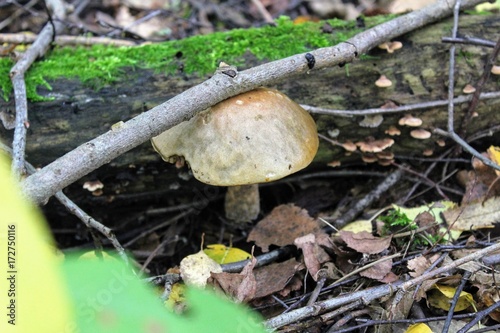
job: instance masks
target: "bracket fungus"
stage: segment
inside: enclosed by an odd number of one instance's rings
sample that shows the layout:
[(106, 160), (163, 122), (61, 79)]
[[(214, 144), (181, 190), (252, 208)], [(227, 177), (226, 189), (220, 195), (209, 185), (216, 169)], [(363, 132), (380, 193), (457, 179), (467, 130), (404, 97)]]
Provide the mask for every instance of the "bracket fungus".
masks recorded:
[[(153, 138), (152, 145), (165, 161), (174, 163), (181, 157), (189, 164), (195, 178), (204, 183), (217, 186), (229, 186), (226, 198), (226, 217), (235, 222), (247, 222), (256, 218), (260, 210), (257, 184), (277, 180), (305, 168), (313, 159), (318, 149), (319, 141), (315, 122), (311, 116), (301, 107), (279, 91), (265, 88), (259, 88), (227, 99), (199, 113), (189, 120), (181, 123)], [(231, 200), (243, 201), (240, 195), (234, 195), (233, 191), (244, 185), (252, 185), (254, 193), (252, 203), (244, 202), (244, 207), (227, 212), (233, 206)], [(253, 196), (248, 194), (244, 196), (249, 198)]]
[(370, 137), (366, 139), (367, 140), (357, 142), (356, 144), (359, 148), (361, 152), (366, 153), (376, 153), (381, 152), (387, 148), (391, 147), (394, 143), (394, 140), (390, 138), (385, 138), (377, 140), (376, 140), (372, 137)]
[(410, 136), (416, 139), (424, 140), (430, 138), (432, 134), (428, 131), (424, 129), (415, 129), (417, 130), (413, 130), (410, 132)]
[(411, 114), (406, 114), (405, 116), (399, 119), (398, 123), (400, 126), (417, 127), (421, 126), (423, 122), (420, 118), (412, 116)]

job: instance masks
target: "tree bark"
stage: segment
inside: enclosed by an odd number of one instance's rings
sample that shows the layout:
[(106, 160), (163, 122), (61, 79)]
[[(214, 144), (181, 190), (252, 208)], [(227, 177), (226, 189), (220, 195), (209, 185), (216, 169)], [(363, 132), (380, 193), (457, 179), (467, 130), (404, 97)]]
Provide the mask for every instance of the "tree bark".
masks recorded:
[[(280, 84), (276, 87), (299, 103), (329, 109), (363, 109), (379, 107), (389, 101), (402, 105), (447, 99), (448, 55), (449, 45), (441, 43), (441, 37), (449, 35), (453, 22), (449, 19), (408, 34), (399, 39), (403, 44), (403, 48), (391, 54), (377, 48), (360, 60), (341, 68), (331, 68), (313, 72), (308, 76)], [(109, 130), (112, 125), (120, 121), (125, 121), (205, 80), (207, 77), (185, 76), (166, 76), (143, 69), (134, 69), (134, 80), (125, 77), (119, 82), (96, 91), (74, 79), (61, 78), (51, 82), (52, 92), (40, 90), (41, 95), (57, 95), (54, 101), (30, 103), (29, 112), (30, 125), (27, 146), (27, 160), (37, 166), (45, 165), (85, 142)], [(436, 156), (450, 145), (443, 147), (436, 144), (438, 136), (434, 135), (426, 140), (416, 140), (409, 135), (412, 128), (398, 125), (398, 121), (404, 114), (385, 115), (382, 124), (375, 128), (359, 126), (363, 116), (346, 117), (314, 114), (319, 133), (327, 137), (333, 135), (340, 143), (364, 141), (368, 138), (381, 139), (389, 137), (385, 132), (391, 126), (399, 127), (401, 135), (392, 137), (395, 142), (388, 150), (399, 156), (421, 156), (425, 149), (432, 150)], [(462, 90), (466, 84), (476, 84), (492, 49), (477, 46), (457, 45), (456, 85), (455, 96), (463, 95)], [(459, 30), (460, 35), (495, 40), (500, 27), (498, 16), (461, 15)], [(493, 125), (500, 125), (500, 98), (480, 101), (476, 116), (467, 127), (467, 135), (487, 130)], [(138, 169), (161, 160), (148, 142), (124, 154), (112, 162), (111, 166), (126, 169), (132, 164)], [(360, 162), (360, 154), (346, 154), (345, 149), (321, 139), (320, 149), (314, 162), (316, 166), (323, 165), (334, 160), (345, 164)], [(446, 106), (410, 112), (424, 121), (421, 127), (430, 130), (436, 128), (446, 129), (447, 117)], [(467, 109), (467, 103), (455, 107), (455, 125), (458, 129)], [(494, 75), (483, 88), (483, 92), (500, 91), (500, 81)], [(390, 88), (377, 88), (374, 83), (383, 74), (393, 82)], [(136, 190), (150, 189), (153, 183), (149, 176), (139, 181)], [(5, 113), (14, 107), (10, 104), (0, 100), (0, 110)], [(247, 56), (246, 66), (250, 68), (259, 63), (253, 56)], [(1, 127), (0, 134), (10, 140), (12, 133)], [(498, 135), (488, 143), (500, 145)], [(101, 168), (91, 177), (99, 177), (105, 168)]]

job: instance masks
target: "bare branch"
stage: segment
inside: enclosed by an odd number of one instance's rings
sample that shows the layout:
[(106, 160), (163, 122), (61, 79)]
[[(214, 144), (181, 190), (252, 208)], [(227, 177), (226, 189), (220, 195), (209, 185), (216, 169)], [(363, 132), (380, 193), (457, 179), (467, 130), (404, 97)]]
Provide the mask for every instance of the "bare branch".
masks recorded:
[(12, 167), (14, 175), (19, 179), (24, 172), (25, 161), (24, 160), (26, 141), (26, 133), (29, 126), (26, 87), (24, 78), (24, 74), (35, 60), (39, 57), (45, 54), (55, 34), (63, 30), (63, 25), (59, 20), (65, 19), (65, 8), (64, 3), (58, 0), (46, 1), (54, 17), (57, 21), (49, 22), (42, 30), (33, 44), (20, 58), (10, 71), (10, 75), (14, 91), (16, 110), (16, 117), (13, 144), (13, 154)]
[(423, 282), (444, 273), (448, 273), (452, 270), (466, 263), (479, 260), (488, 254), (492, 253), (500, 249), (500, 243), (495, 244), (465, 256), (439, 268), (430, 271), (405, 282), (398, 281), (393, 284), (387, 284), (350, 293), (345, 294), (334, 298), (329, 299), (282, 314), (267, 320), (266, 325), (268, 328), (275, 329), (303, 319), (308, 318), (356, 301), (361, 299), (365, 305), (374, 300), (391, 294), (399, 290), (403, 292), (407, 292)]

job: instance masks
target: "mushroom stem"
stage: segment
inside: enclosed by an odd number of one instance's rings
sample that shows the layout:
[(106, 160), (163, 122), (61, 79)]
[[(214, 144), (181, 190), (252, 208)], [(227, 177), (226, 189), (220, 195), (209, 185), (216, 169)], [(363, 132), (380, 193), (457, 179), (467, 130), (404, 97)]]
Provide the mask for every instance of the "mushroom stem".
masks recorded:
[(260, 201), (258, 185), (256, 184), (251, 184), (251, 185), (229, 186), (225, 198), (225, 210), (226, 218), (238, 226), (256, 219), (260, 211)]

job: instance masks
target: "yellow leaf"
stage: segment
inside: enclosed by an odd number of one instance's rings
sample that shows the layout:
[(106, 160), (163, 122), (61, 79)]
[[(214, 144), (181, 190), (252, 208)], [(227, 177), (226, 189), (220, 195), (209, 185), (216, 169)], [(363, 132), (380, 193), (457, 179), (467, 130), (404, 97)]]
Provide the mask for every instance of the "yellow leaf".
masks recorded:
[(411, 208), (407, 208), (394, 204), (392, 205), (394, 209), (399, 210), (407, 216), (410, 220), (414, 221), (416, 217), (420, 214), (424, 212), (429, 212), (435, 218), (437, 223), (439, 224), (444, 222), (440, 215), (445, 211), (456, 206), (456, 204), (450, 201), (440, 201), (438, 202), (434, 202), (424, 205), (417, 207)]
[(212, 245), (207, 245), (207, 248), (203, 250), (208, 256), (215, 261), (220, 264), (224, 264), (236, 262), (252, 258), (251, 257), (251, 254), (245, 251), (238, 248), (232, 247), (228, 247), (222, 244), (210, 244)]
[[(456, 292), (456, 288), (451, 286), (443, 285), (439, 284), (435, 284), (432, 289), (428, 292), (427, 298), (429, 305), (438, 308), (448, 311), (450, 308), (451, 302)], [(458, 312), (467, 309), (470, 305), (475, 306), (475, 304), (472, 294), (462, 291), (457, 302), (454, 312)]]
[[(492, 146), (490, 146), (487, 150), (487, 152), (489, 156), (490, 159), (498, 165), (500, 165), (500, 147)], [(496, 175), (499, 176), (500, 176), (500, 171), (496, 170), (495, 171)]]
[(419, 324), (414, 324), (409, 326), (405, 333), (433, 333), (433, 332), (429, 326), (423, 323), (417, 323)]
[(2, 319), (0, 323), (0, 332), (35, 332), (39, 333), (66, 332), (71, 329), (73, 314), (66, 288), (66, 284), (63, 280), (60, 269), (59, 262), (54, 251), (53, 241), (42, 217), (34, 206), (27, 203), (22, 197), (18, 188), (9, 172), (9, 164), (5, 156), (0, 154), (0, 245), (0, 264), (2, 275), (0, 279), (0, 302), (2, 310)]
[(182, 312), (182, 309), (185, 305), (185, 298), (186, 288), (185, 284), (181, 283), (175, 283), (172, 287), (169, 297), (165, 302), (166, 307), (171, 310), (175, 312)]
[(116, 261), (117, 259), (106, 252), (105, 251), (101, 251), (102, 257), (103, 258), (101, 258), (96, 255), (96, 251), (92, 250), (90, 251), (88, 251), (80, 255), (78, 258), (79, 262), (81, 260), (95, 260), (112, 261)]
[(372, 233), (372, 222), (369, 220), (358, 220), (348, 224), (342, 228), (341, 229), (341, 230), (346, 231), (350, 231), (354, 233), (359, 233), (363, 231), (365, 231), (369, 233)]

